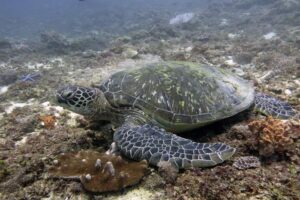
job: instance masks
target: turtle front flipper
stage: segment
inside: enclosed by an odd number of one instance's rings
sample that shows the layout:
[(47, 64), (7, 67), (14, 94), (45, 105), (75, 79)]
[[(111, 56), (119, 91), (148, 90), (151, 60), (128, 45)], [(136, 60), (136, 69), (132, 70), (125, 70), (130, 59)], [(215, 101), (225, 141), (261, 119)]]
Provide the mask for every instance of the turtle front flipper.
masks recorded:
[(255, 96), (255, 110), (265, 115), (273, 116), (274, 117), (278, 118), (287, 119), (295, 115), (296, 113), (294, 109), (287, 103), (275, 98), (265, 94), (261, 93), (256, 93)]
[(234, 153), (235, 149), (223, 143), (214, 143), (210, 144), (204, 143), (197, 143), (190, 140), (182, 138), (173, 134), (167, 132), (163, 129), (148, 124), (135, 126), (125, 124), (117, 130), (114, 135), (114, 140), (117, 144), (119, 150), (120, 149), (121, 153), (130, 158), (138, 161), (145, 159), (151, 164), (157, 166), (160, 161), (166, 161), (171, 163), (175, 167), (179, 169), (182, 168), (203, 167), (207, 167), (216, 165), (231, 157)]

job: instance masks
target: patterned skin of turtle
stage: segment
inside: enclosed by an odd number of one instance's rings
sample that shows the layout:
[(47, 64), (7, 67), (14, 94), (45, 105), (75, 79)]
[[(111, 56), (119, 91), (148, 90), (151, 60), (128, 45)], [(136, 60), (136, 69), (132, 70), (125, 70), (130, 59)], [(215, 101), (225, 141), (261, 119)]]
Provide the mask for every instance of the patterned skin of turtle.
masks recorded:
[(249, 82), (237, 77), (226, 71), (211, 66), (185, 62), (161, 62), (116, 72), (98, 86), (93, 88), (76, 86), (67, 86), (57, 91), (57, 100), (60, 105), (75, 112), (96, 120), (108, 120), (119, 127), (114, 134), (114, 140), (122, 154), (132, 159), (139, 160), (146, 159), (151, 165), (156, 165), (161, 161), (169, 161), (177, 168), (206, 167), (218, 164), (231, 157), (236, 152), (234, 148), (222, 143), (197, 143), (172, 134), (194, 129), (234, 115), (247, 109), (252, 105), (261, 112), (281, 118), (287, 118), (295, 114), (292, 108), (286, 103), (264, 94), (254, 92), (254, 88)]

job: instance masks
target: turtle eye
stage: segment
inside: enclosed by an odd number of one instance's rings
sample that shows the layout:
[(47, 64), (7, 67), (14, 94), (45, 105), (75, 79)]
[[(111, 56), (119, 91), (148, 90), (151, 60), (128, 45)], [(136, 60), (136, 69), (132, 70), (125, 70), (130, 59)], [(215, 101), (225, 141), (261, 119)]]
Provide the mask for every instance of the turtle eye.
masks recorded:
[(62, 95), (63, 97), (68, 99), (72, 97), (73, 93), (72, 91), (68, 90), (64, 91), (63, 91)]

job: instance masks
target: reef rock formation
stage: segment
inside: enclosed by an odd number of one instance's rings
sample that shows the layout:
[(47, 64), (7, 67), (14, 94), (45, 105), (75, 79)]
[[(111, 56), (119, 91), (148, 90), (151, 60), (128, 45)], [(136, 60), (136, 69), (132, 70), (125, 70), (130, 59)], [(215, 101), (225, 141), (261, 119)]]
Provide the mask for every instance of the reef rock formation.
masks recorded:
[(80, 179), (83, 186), (87, 191), (94, 192), (99, 192), (118, 191), (128, 186), (136, 185), (143, 177), (147, 172), (147, 161), (135, 162), (128, 162), (124, 160), (119, 156), (117, 156), (110, 154), (100, 153), (96, 151), (88, 150), (83, 150), (78, 152), (72, 153), (68, 153), (58, 156), (57, 160), (54, 160), (54, 164), (49, 170), (50, 176), (55, 177)]

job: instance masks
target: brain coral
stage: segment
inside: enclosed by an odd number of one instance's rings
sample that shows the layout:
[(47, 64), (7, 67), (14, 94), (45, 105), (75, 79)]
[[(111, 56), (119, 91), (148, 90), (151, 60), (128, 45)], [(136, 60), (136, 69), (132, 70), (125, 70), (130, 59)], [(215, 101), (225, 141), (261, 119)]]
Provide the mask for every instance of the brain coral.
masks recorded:
[(100, 153), (96, 151), (88, 150), (78, 152), (62, 154), (58, 156), (57, 160), (54, 160), (54, 165), (49, 168), (49, 173), (51, 177), (72, 178), (79, 178), (83, 186), (87, 191), (94, 192), (98, 192), (117, 191), (121, 189), (138, 183), (147, 172), (147, 166), (148, 166), (146, 161), (134, 162), (128, 162), (124, 160), (120, 156), (116, 156), (111, 154)]

